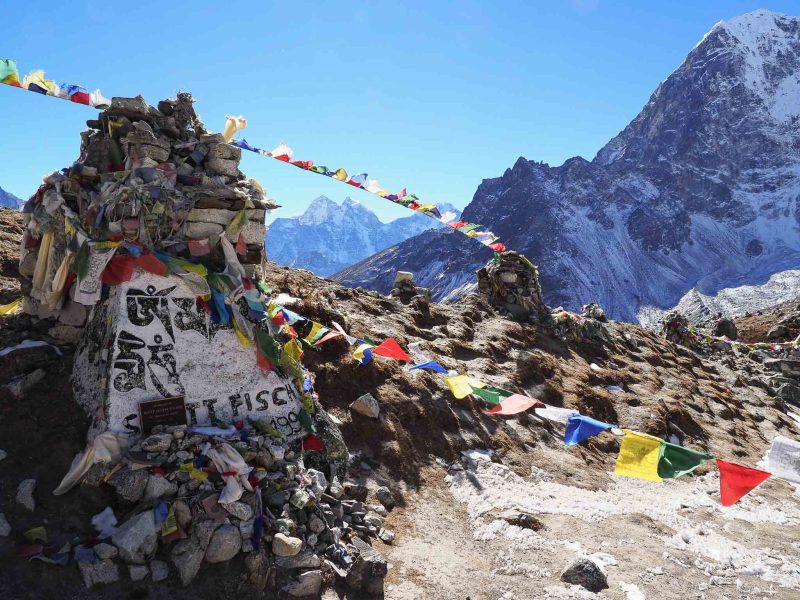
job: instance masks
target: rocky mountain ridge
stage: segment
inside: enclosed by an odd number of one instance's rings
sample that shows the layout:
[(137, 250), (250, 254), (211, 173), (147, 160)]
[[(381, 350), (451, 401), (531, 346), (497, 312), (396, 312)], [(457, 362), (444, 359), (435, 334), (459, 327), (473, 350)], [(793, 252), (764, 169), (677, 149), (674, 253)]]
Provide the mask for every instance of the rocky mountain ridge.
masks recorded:
[(0, 188), (0, 207), (12, 208), (17, 209), (23, 205), (23, 201), (19, 198), (12, 194)]
[[(282, 265), (307, 269), (321, 276), (329, 276), (348, 267), (389, 246), (396, 244), (427, 230), (443, 225), (423, 215), (412, 215), (384, 223), (366, 206), (347, 197), (340, 205), (324, 195), (313, 201), (302, 215), (276, 219), (270, 226), (270, 232), (266, 239), (266, 250), (270, 260)], [(457, 216), (461, 212), (447, 204), (445, 209)]]
[[(642, 307), (670, 308), (692, 288), (709, 296), (724, 288), (766, 280), (771, 274), (800, 266), (800, 19), (762, 10), (716, 24), (672, 74), (660, 84), (638, 116), (590, 161), (576, 156), (557, 167), (521, 158), (499, 178), (483, 180), (462, 219), (481, 224), (495, 232), (508, 247), (524, 253), (540, 268), (546, 302), (574, 308), (585, 302), (598, 301), (614, 319), (635, 320)], [(390, 283), (386, 274), (400, 269), (414, 271), (418, 283), (431, 288), (438, 300), (452, 300), (473, 288), (475, 272), (491, 254), (469, 241), (435, 231), (392, 247), (335, 276), (340, 282), (387, 292)], [(429, 249), (423, 256), (412, 251), (420, 246)]]

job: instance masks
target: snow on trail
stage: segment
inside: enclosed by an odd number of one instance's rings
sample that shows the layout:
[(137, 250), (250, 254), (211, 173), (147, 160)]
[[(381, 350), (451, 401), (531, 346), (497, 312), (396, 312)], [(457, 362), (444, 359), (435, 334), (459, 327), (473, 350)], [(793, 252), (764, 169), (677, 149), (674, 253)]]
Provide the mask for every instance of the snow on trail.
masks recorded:
[[(717, 473), (658, 484), (609, 474), (610, 484), (607, 490), (592, 491), (544, 480), (540, 469), (531, 480), (521, 477), (502, 464), (491, 462), (489, 454), (473, 451), (468, 454), (464, 471), (452, 469), (446, 479), (454, 498), (465, 505), (469, 514), (475, 539), (485, 541), (502, 538), (510, 543), (509, 555), (516, 550), (564, 548), (585, 555), (580, 544), (573, 541), (549, 539), (546, 534), (510, 524), (496, 515), (506, 510), (515, 509), (537, 515), (567, 515), (588, 523), (613, 525), (615, 517), (636, 514), (645, 515), (676, 532), (664, 537), (664, 558), (668, 558), (670, 549), (689, 551), (698, 557), (694, 564), (712, 580), (748, 574), (785, 587), (800, 589), (800, 553), (786, 556), (770, 548), (759, 548), (757, 539), (747, 545), (725, 535), (735, 521), (786, 527), (800, 525), (800, 505), (794, 500), (769, 501), (756, 490), (731, 508), (720, 506), (718, 496), (719, 482)], [(628, 598), (636, 599), (644, 597), (634, 584), (625, 583), (623, 590)], [(518, 572), (530, 571), (529, 576), (542, 575), (536, 566), (514, 563)]]

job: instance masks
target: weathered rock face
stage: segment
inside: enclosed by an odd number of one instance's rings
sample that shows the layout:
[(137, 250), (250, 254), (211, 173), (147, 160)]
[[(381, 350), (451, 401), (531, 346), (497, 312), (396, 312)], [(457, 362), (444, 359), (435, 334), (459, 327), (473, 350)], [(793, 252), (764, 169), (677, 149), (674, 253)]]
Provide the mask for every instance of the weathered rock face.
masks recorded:
[[(634, 320), (643, 306), (670, 308), (693, 286), (706, 295), (743, 282), (761, 283), (772, 273), (800, 266), (799, 144), (800, 88), (796, 74), (800, 64), (800, 19), (760, 10), (716, 25), (660, 86), (638, 116), (591, 161), (576, 156), (557, 168), (520, 158), (502, 177), (482, 181), (462, 220), (484, 224), (510, 248), (520, 251), (540, 267), (545, 302), (574, 309), (587, 300), (597, 300), (612, 318)], [(490, 252), (451, 232), (430, 231), (384, 251), (334, 277), (347, 285), (370, 287), (386, 294), (391, 287), (390, 275), (400, 269), (413, 271), (419, 283), (431, 289), (436, 300), (454, 298), (475, 287), (472, 273), (490, 258)]]

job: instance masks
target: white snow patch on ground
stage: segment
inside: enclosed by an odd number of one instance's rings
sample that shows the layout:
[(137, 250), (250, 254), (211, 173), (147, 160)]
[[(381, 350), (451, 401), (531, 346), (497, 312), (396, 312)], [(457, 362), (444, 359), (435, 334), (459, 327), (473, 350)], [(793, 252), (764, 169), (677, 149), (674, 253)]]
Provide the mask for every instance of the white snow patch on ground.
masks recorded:
[[(534, 514), (568, 515), (589, 523), (599, 523), (617, 516), (636, 514), (645, 515), (677, 532), (664, 538), (665, 547), (691, 551), (699, 557), (694, 565), (706, 571), (709, 577), (735, 577), (739, 575), (752, 575), (785, 587), (800, 589), (800, 560), (795, 556), (784, 556), (769, 548), (748, 547), (725, 536), (729, 524), (735, 521), (792, 526), (800, 524), (800, 508), (794, 501), (769, 502), (755, 490), (733, 507), (723, 507), (718, 500), (719, 479), (716, 473), (658, 484), (609, 474), (611, 481), (608, 490), (592, 491), (539, 479), (531, 481), (519, 476), (504, 465), (489, 461), (485, 453), (472, 453), (465, 470), (451, 472), (446, 478), (454, 498), (466, 506), (476, 540), (486, 541), (502, 538), (510, 543), (509, 559), (515, 550), (563, 548), (585, 555), (579, 544), (572, 541), (549, 539), (540, 533), (513, 525), (494, 516), (505, 510), (515, 509)], [(530, 576), (544, 575), (533, 565), (518, 565), (511, 559), (499, 571), (515, 568)], [(704, 522), (699, 526), (692, 517), (702, 509)]]

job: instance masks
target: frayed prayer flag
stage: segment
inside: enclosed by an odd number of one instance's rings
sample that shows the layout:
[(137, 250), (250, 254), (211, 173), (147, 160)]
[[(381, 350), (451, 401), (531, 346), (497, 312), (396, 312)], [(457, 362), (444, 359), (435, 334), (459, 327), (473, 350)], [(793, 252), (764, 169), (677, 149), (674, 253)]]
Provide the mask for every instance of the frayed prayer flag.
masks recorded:
[(241, 329), (237, 323), (236, 318), (233, 321), (233, 327), (238, 340), (241, 346), (248, 348), (252, 347), (252, 342), (245, 332)]
[(362, 341), (361, 342), (354, 352), (353, 356), (356, 361), (363, 365), (367, 364), (371, 361), (372, 357), (372, 352), (373, 346)]
[(115, 255), (110, 260), (103, 271), (100, 278), (103, 283), (110, 285), (117, 285), (131, 280), (133, 276), (134, 266), (134, 260), (132, 256), (128, 255)]
[(346, 171), (342, 168), (338, 168), (333, 174), (332, 177), (341, 181), (345, 181), (348, 179), (348, 175)]
[(325, 335), (313, 342), (315, 345), (319, 345), (330, 340), (338, 337), (342, 337), (342, 334), (338, 331), (329, 331)]
[(466, 375), (458, 375), (444, 379), (456, 399), (461, 399), (473, 393), (473, 388), (483, 388), (487, 385)]
[(373, 349), (373, 353), (383, 357), (392, 358), (403, 361), (410, 362), (411, 358), (400, 346), (394, 338), (389, 338)]
[(0, 305), (0, 316), (8, 316), (15, 315), (22, 311), (23, 300), (21, 296), (10, 303), (4, 305)]
[(526, 411), (532, 407), (545, 405), (537, 399), (518, 394), (514, 394), (502, 400), (499, 404), (488, 410), (483, 410), (484, 414), (508, 416), (518, 414)]
[(800, 442), (777, 435), (774, 440), (767, 455), (767, 467), (773, 476), (797, 483), (800, 483)]
[(578, 414), (568, 418), (564, 438), (565, 445), (570, 446), (575, 445), (608, 429), (614, 427), (613, 425), (599, 421), (583, 415)]
[(662, 479), (675, 478), (690, 473), (704, 462), (713, 458), (710, 454), (704, 452), (700, 452), (666, 442), (662, 442), (658, 467), (658, 474)]
[(721, 503), (725, 506), (730, 506), (736, 503), (740, 499), (758, 486), (772, 475), (768, 472), (746, 467), (733, 463), (717, 459), (716, 462), (720, 472), (720, 495)]
[(303, 352), (301, 344), (296, 339), (292, 339), (284, 344), (283, 349), (284, 354), (293, 360), (297, 362), (302, 358)]
[(17, 66), (15, 61), (11, 59), (0, 59), (0, 83), (17, 87), (21, 87)]
[(275, 366), (279, 363), (280, 357), (280, 347), (275, 339), (262, 329), (256, 329), (255, 339), (256, 337), (257, 360), (258, 366), (263, 370), (274, 370)]
[(312, 322), (312, 326), (310, 332), (302, 340), (310, 345), (319, 337), (325, 334), (329, 330), (321, 324), (317, 322)]
[(368, 177), (368, 173), (361, 173), (349, 179), (347, 183), (355, 187), (362, 187), (366, 182)]
[(414, 366), (408, 370), (422, 369), (431, 370), (435, 372), (446, 374), (448, 370), (438, 363), (430, 360)]
[(535, 414), (540, 417), (566, 426), (571, 416), (580, 414), (575, 409), (567, 409), (559, 407), (550, 406), (545, 404), (544, 407), (539, 408), (535, 408)]
[(148, 252), (147, 253), (143, 253), (133, 261), (134, 266), (150, 273), (164, 277), (169, 274), (169, 270), (168, 266), (154, 255)]
[(208, 255), (211, 251), (210, 244), (208, 239), (201, 240), (187, 240), (187, 243), (189, 250), (191, 256), (195, 257)]
[(658, 474), (658, 466), (662, 441), (658, 438), (624, 429), (624, 434), (615, 468), (615, 474), (658, 482), (662, 482), (662, 478)]
[(303, 441), (302, 445), (304, 450), (311, 451), (316, 451), (323, 450), (325, 447), (324, 443), (319, 437), (312, 433), (309, 433)]
[(472, 393), (484, 399), (488, 404), (497, 405), (501, 403), (501, 401), (514, 395), (513, 393), (502, 389), (489, 386), (482, 388), (473, 388)]

